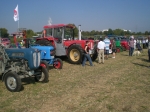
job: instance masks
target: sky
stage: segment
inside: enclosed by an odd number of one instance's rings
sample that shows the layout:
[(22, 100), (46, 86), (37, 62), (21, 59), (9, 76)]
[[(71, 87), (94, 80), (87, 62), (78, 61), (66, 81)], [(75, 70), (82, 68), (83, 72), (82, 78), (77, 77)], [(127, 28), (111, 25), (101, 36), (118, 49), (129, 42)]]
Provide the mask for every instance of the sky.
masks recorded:
[[(78, 24), (82, 26), (80, 27), (82, 31), (91, 31), (93, 30), (98, 31), (102, 31), (102, 30), (111, 28), (112, 30), (119, 29), (117, 28), (122, 29), (131, 30), (131, 32), (141, 32), (150, 31), (150, 0), (0, 0), (0, 28), (6, 28), (8, 31), (8, 33), (12, 33), (17, 31), (18, 25), (20, 29), (21, 28), (31, 29), (35, 32), (38, 32), (43, 30), (43, 26), (48, 24), (48, 21), (50, 17), (52, 21), (52, 24), (70, 24), (68, 23), (75, 24), (78, 28)], [(16, 7), (18, 3), (19, 17), (19, 21), (15, 22), (13, 18), (14, 14), (14, 10)]]

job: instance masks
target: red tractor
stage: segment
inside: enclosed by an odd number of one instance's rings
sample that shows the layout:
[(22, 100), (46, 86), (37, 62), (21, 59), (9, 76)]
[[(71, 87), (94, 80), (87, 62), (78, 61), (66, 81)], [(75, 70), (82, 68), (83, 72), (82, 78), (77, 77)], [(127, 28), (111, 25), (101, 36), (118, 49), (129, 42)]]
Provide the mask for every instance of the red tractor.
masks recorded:
[(97, 58), (96, 45), (97, 47), (96, 43), (94, 46), (94, 40), (82, 40), (81, 39), (80, 34), (81, 36), (81, 32), (79, 29), (79, 39), (74, 39), (74, 26), (67, 24), (69, 25), (62, 24), (58, 24), (56, 25), (48, 25), (44, 26), (43, 34), (41, 38), (37, 38), (36, 40), (36, 44), (37, 44), (45, 46), (54, 46), (54, 47), (56, 50), (56, 55), (54, 56), (67, 56), (70, 62), (71, 63), (76, 64), (81, 63), (84, 51), (84, 46), (85, 48), (86, 41), (89, 41), (90, 43), (89, 48), (90, 46), (90, 51), (91, 57), (93, 61)]

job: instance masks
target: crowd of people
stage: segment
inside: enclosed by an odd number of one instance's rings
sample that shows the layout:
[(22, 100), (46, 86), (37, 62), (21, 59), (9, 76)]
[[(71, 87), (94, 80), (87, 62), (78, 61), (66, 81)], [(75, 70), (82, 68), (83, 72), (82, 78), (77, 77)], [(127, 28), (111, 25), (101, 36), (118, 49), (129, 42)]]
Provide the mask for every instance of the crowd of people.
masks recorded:
[[(112, 52), (112, 58), (115, 58), (116, 48), (116, 44), (115, 39), (111, 39), (113, 40), (111, 42), (110, 39), (106, 36), (104, 40), (102, 39), (104, 38), (100, 38), (100, 39), (97, 45), (98, 61), (99, 64), (104, 64), (104, 60), (106, 59), (106, 60), (108, 59), (109, 51), (110, 49)], [(134, 36), (131, 36), (129, 39), (128, 43), (129, 49), (129, 56), (133, 56), (133, 52), (136, 50), (140, 51), (141, 53), (143, 47), (143, 49), (149, 48), (148, 49), (148, 58), (150, 63), (150, 35), (148, 38), (141, 40), (135, 39)], [(85, 51), (84, 58), (82, 64), (82, 66), (86, 66), (85, 65), (86, 60), (89, 60), (90, 66), (94, 66), (92, 62), (92, 60), (89, 53), (89, 48), (88, 46), (89, 42), (87, 42), (85, 47)]]
[[(110, 39), (108, 39), (107, 35), (103, 41), (103, 37), (102, 39), (101, 37), (97, 45), (98, 60), (99, 65), (100, 64), (104, 64), (104, 60), (106, 59), (107, 61), (109, 54), (109, 53), (110, 48), (112, 52), (112, 58), (115, 58), (116, 48), (115, 40), (113, 38), (111, 43), (110, 41)], [(85, 65), (86, 60), (88, 60), (90, 64), (90, 66), (94, 66), (92, 62), (92, 60), (89, 53), (89, 46), (88, 48), (89, 41), (87, 41), (85, 47), (84, 51), (85, 50), (83, 61), (82, 64), (82, 66), (86, 66)], [(110, 43), (111, 44), (111, 48), (110, 47)]]

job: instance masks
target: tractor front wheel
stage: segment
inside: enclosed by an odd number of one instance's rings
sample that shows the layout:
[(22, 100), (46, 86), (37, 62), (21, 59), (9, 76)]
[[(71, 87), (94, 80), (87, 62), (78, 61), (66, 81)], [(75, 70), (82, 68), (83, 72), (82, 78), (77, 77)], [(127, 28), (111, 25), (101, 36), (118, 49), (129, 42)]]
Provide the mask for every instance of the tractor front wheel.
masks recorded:
[(13, 92), (19, 92), (20, 91), (22, 86), (20, 77), (18, 76), (19, 75), (13, 72), (8, 72), (5, 76), (4, 80), (6, 88), (10, 91)]
[(43, 67), (41, 66), (36, 70), (35, 71), (36, 75), (35, 76), (35, 81), (39, 82), (43, 82), (44, 83), (48, 82), (49, 78), (49, 74), (47, 69), (45, 68), (47, 67)]
[(61, 59), (60, 58), (56, 58), (54, 61), (53, 66), (55, 69), (62, 69), (63, 63)]

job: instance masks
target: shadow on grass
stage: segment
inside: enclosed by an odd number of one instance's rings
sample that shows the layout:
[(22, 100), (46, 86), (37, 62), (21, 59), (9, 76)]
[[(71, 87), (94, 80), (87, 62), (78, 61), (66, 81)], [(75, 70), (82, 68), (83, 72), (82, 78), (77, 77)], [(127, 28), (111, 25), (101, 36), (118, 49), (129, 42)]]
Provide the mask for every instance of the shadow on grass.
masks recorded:
[[(67, 56), (56, 56), (56, 58), (59, 58), (63, 61), (70, 64), (74, 65), (76, 64), (72, 64), (69, 60)], [(82, 62), (78, 64), (75, 65), (80, 65)], [(87, 59), (87, 61), (88, 61), (88, 60)]]
[(61, 60), (66, 62), (69, 63), (70, 63), (67, 56), (56, 56), (56, 58), (60, 58)]
[(33, 79), (35, 78), (29, 77), (25, 78), (23, 78), (21, 79), (22, 83), (22, 85), (35, 84), (37, 82)]
[(144, 58), (138, 58), (136, 59), (140, 59), (140, 60), (145, 62), (149, 62), (149, 60)]
[(2, 75), (0, 75), (0, 80), (2, 80)]
[(137, 63), (132, 63), (139, 66), (144, 67), (150, 68), (150, 66), (145, 65)]
[(127, 54), (120, 54), (124, 56), (130, 56)]

